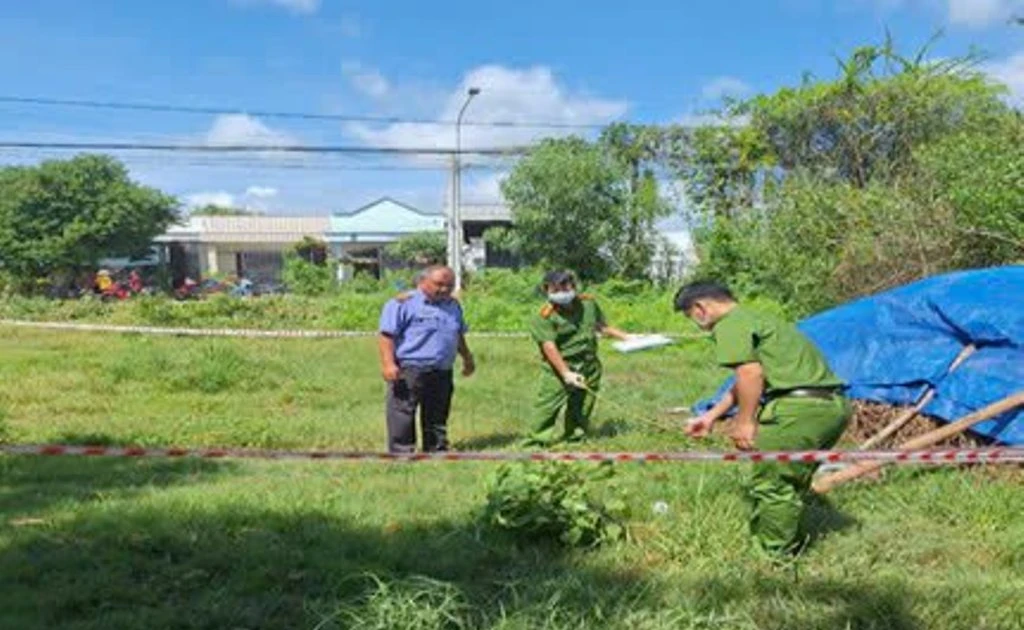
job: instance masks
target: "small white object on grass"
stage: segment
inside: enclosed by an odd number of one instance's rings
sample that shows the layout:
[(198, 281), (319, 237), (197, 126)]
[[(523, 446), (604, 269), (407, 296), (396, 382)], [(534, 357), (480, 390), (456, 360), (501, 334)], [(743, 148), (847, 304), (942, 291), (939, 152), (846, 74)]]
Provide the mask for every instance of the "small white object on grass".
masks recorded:
[(664, 501), (656, 501), (652, 506), (652, 511), (656, 514), (666, 514), (669, 508), (668, 504)]
[(634, 336), (626, 340), (618, 341), (612, 344), (614, 349), (623, 353), (627, 353), (659, 347), (674, 343), (672, 339), (663, 335), (655, 334), (653, 335), (640, 335)]

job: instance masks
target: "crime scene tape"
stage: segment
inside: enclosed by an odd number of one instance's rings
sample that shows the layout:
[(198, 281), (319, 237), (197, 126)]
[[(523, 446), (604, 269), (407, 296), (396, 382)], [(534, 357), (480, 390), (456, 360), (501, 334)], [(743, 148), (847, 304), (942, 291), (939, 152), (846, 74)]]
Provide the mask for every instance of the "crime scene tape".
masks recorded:
[[(369, 337), (377, 335), (376, 331), (306, 330), (276, 330), (217, 328), (164, 327), (64, 322), (49, 322), (22, 320), (0, 319), (0, 325), (28, 328), (60, 330), (180, 336), (211, 337), (278, 338), (328, 338)], [(470, 331), (467, 336), (482, 338), (525, 338), (530, 335), (525, 332)], [(661, 335), (674, 339), (697, 339), (707, 337), (704, 333), (680, 334), (669, 333)]]
[(999, 448), (909, 451), (749, 451), (611, 452), (489, 451), (394, 453), (361, 451), (302, 450), (222, 448), (199, 448), (67, 445), (59, 444), (0, 444), (0, 453), (12, 455), (200, 459), (333, 460), (371, 462), (490, 461), (630, 462), (641, 463), (672, 462), (773, 462), (788, 463), (849, 463), (871, 461), (899, 464), (942, 465), (981, 464), (1024, 464), (1024, 448), (1015, 447)]

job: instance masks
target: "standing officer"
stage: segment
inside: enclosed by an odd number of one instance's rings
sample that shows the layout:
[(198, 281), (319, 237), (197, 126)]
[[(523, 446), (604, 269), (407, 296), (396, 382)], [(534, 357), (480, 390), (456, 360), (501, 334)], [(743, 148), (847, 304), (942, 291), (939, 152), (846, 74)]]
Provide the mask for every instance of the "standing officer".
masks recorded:
[[(736, 381), (732, 389), (707, 412), (689, 422), (686, 431), (691, 437), (706, 437), (715, 422), (738, 404), (731, 437), (737, 448), (745, 450), (813, 450), (830, 448), (838, 441), (852, 415), (851, 407), (842, 393), (843, 384), (830, 369), (818, 349), (794, 325), (741, 307), (726, 286), (711, 282), (699, 282), (682, 287), (675, 296), (675, 308), (713, 334), (717, 364), (735, 370)], [(753, 508), (750, 523), (751, 532), (758, 543), (769, 552), (790, 553), (799, 551), (806, 538), (800, 533), (800, 521), (816, 464), (764, 462), (755, 464), (748, 492)], [(765, 401), (758, 412), (763, 394)]]
[(526, 441), (527, 445), (544, 445), (554, 442), (555, 425), (560, 412), (565, 406), (565, 419), (563, 439), (573, 441), (580, 439), (586, 434), (595, 401), (594, 393), (600, 386), (602, 367), (598, 357), (598, 335), (603, 334), (622, 340), (629, 338), (627, 334), (608, 325), (598, 304), (591, 296), (584, 294), (577, 295), (575, 280), (571, 273), (564, 271), (551, 271), (544, 277), (543, 286), (548, 301), (532, 319), (530, 325), (531, 336), (538, 345), (544, 361), (536, 406), (536, 416), (532, 434)]
[(388, 385), (386, 410), (389, 452), (414, 452), (416, 445), (416, 410), (420, 409), (424, 451), (447, 451), (447, 423), (454, 386), (452, 370), (457, 352), (462, 357), (463, 375), (469, 377), (476, 368), (464, 335), (467, 329), (460, 304), (451, 295), (454, 284), (454, 275), (450, 267), (432, 266), (419, 275), (417, 290), (398, 295), (384, 306), (379, 322), (379, 350), (383, 376)]

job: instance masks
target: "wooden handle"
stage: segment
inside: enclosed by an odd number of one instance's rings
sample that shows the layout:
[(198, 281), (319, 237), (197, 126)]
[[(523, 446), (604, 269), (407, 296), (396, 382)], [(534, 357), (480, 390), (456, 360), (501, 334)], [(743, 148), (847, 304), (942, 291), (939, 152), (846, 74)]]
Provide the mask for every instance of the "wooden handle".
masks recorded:
[[(865, 441), (860, 447), (861, 451), (870, 449), (898, 431), (911, 420), (934, 398), (935, 392), (934, 388), (929, 387), (927, 391), (916, 404), (891, 422), (874, 436)], [(972, 343), (963, 348), (948, 368), (946, 373), (949, 374), (956, 370), (961, 364), (975, 352), (976, 348)]]
[[(1024, 405), (1024, 389), (970, 414), (954, 422), (909, 440), (900, 446), (900, 450), (915, 450), (925, 448), (962, 432), (970, 427), (1020, 406)], [(813, 485), (814, 492), (824, 494), (836, 486), (882, 468), (885, 462), (861, 462), (840, 471), (817, 480)]]

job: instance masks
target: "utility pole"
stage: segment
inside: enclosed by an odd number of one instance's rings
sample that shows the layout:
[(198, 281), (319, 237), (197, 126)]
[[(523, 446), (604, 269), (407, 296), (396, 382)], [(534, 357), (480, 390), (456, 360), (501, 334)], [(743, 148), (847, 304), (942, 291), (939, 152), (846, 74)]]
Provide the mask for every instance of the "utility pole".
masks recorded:
[(454, 153), (451, 157), (451, 171), (449, 181), (447, 223), (446, 227), (447, 247), (447, 264), (456, 274), (456, 285), (458, 285), (459, 272), (456, 251), (456, 221), (457, 219), (455, 210), (457, 201), (456, 196), (456, 184), (458, 165), (457, 157)]
[(451, 221), (450, 237), (452, 241), (449, 252), (449, 256), (455, 276), (455, 291), (461, 290), (463, 272), (462, 249), (464, 237), (463, 232), (461, 208), (461, 125), (463, 116), (472, 99), (482, 91), (476, 87), (470, 87), (467, 91), (467, 97), (459, 112), (456, 122), (456, 142), (453, 163), (453, 183)]

